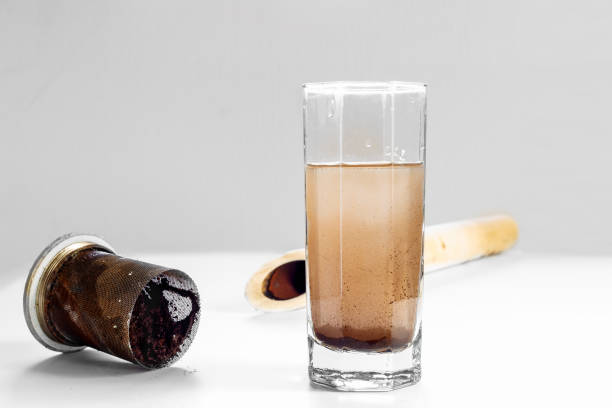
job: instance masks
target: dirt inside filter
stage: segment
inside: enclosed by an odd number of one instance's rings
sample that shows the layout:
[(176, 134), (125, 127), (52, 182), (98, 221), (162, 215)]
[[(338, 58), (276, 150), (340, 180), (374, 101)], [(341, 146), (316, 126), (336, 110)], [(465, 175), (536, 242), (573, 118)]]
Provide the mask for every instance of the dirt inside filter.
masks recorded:
[(306, 289), (305, 286), (306, 279), (305, 272), (305, 262), (302, 260), (297, 260), (282, 265), (273, 270), (270, 274), (266, 284), (264, 293), (266, 297), (277, 300), (286, 300), (294, 298), (304, 293)]
[(196, 295), (193, 291), (178, 288), (170, 283), (172, 278), (163, 274), (151, 280), (141, 292), (136, 302), (130, 318), (129, 330), (130, 344), (134, 357), (138, 362), (146, 367), (155, 368), (164, 366), (182, 354), (191, 341), (192, 328), (199, 315), (199, 303)]

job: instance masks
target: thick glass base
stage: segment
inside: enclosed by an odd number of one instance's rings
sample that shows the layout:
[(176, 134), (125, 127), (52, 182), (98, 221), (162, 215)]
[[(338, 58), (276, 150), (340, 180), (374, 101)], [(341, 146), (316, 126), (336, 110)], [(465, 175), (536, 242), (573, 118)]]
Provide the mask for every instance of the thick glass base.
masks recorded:
[(318, 385), (342, 391), (389, 391), (415, 384), (421, 379), (420, 351), (420, 331), (412, 345), (398, 352), (371, 353), (339, 350), (330, 349), (318, 343), (316, 339), (309, 336), (308, 340), (310, 360), (309, 365), (309, 375), (312, 382)]

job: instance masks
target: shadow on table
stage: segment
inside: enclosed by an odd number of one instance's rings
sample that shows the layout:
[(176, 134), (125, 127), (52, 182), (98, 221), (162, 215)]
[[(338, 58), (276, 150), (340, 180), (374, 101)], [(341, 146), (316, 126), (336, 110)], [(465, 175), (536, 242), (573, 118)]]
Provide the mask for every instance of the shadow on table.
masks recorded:
[(427, 392), (423, 384), (418, 384), (390, 392), (350, 392), (338, 391), (316, 385), (311, 383), (308, 395), (308, 405), (314, 407), (329, 405), (336, 407), (400, 407), (419, 408), (428, 406)]
[(56, 355), (29, 366), (13, 375), (14, 379), (10, 387), (12, 399), (21, 403), (43, 403), (47, 401), (81, 402), (85, 403), (93, 398), (102, 398), (110, 403), (139, 402), (145, 396), (153, 396), (161, 401), (171, 399), (173, 394), (202, 385), (193, 373), (197, 371), (176, 367), (171, 367), (155, 370), (149, 370), (90, 349), (77, 352)]
[(301, 309), (284, 312), (261, 312), (253, 311), (249, 317), (249, 321), (257, 324), (264, 325), (289, 324), (298, 324), (302, 330), (306, 317), (305, 307)]
[(25, 372), (35, 375), (51, 375), (55, 377), (78, 378), (89, 378), (112, 377), (141, 374), (149, 371), (131, 363), (123, 361), (93, 350), (86, 349), (78, 352), (59, 354), (44, 360), (27, 368)]
[(459, 282), (466, 282), (471, 280), (494, 279), (496, 274), (503, 273), (504, 268), (515, 267), (519, 263), (523, 261), (524, 255), (522, 251), (518, 249), (512, 249), (503, 253), (489, 256), (455, 265), (451, 265), (447, 267), (426, 273), (426, 280), (425, 297), (429, 291), (435, 291), (440, 288), (454, 286)]

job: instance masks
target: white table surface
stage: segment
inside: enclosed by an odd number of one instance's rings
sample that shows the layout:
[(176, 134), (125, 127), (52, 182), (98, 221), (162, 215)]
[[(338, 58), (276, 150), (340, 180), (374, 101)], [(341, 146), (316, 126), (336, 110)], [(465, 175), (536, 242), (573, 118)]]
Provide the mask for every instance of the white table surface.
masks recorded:
[(181, 269), (190, 274), (198, 284), (204, 305), (199, 331), (189, 351), (172, 367), (154, 371), (145, 371), (131, 364), (91, 349), (64, 355), (47, 350), (31, 337), (22, 316), (21, 298), (27, 267), (22, 270), (23, 279), (6, 284), (0, 290), (2, 329), (0, 333), (0, 406), (131, 406), (213, 407), (230, 406), (349, 406), (456, 407), (527, 406), (612, 406), (612, 257), (589, 257), (525, 254), (518, 250), (426, 275), (423, 326), (423, 380), (417, 385), (388, 393), (341, 393), (312, 387), (308, 382), (305, 311), (268, 314), (253, 311), (243, 298), (244, 284), (252, 272), (276, 254), (255, 253), (123, 255)]

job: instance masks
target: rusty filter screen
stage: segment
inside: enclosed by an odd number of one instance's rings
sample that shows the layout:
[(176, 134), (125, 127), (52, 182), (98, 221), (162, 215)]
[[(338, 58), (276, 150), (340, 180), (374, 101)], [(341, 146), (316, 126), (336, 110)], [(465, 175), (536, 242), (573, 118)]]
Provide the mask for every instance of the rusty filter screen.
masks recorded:
[(89, 346), (101, 351), (148, 368), (160, 368), (172, 364), (187, 350), (196, 332), (200, 313), (200, 303), (196, 285), (188, 275), (180, 271), (121, 257), (105, 250), (93, 247), (73, 252), (66, 256), (56, 268), (47, 275), (40, 292), (42, 296), (38, 319), (43, 324), (46, 334), (57, 342), (71, 346)]

